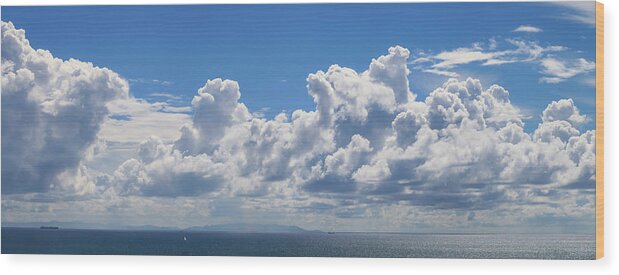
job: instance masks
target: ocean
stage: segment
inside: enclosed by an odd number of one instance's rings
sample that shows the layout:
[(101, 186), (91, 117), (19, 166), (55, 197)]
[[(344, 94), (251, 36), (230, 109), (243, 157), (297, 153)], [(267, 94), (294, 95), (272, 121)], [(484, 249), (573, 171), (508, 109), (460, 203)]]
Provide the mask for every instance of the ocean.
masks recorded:
[(1, 248), (3, 254), (47, 254), (126, 255), (177, 255), (200, 256), (262, 256), (285, 257), (373, 257), (380, 258), (389, 257), (400, 258), (404, 257), (417, 258), (482, 258), (545, 259), (595, 259), (595, 235), (545, 234), (538, 235), (522, 234), (414, 234), (392, 233), (241, 233), (215, 232), (86, 230), (72, 229), (46, 230), (35, 228), (16, 228), (2, 227)]

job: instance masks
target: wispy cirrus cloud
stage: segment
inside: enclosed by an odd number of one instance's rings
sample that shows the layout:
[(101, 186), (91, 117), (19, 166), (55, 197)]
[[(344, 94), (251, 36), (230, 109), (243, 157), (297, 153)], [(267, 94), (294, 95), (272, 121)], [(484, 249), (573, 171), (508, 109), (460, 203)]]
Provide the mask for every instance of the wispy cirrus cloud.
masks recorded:
[(131, 83), (146, 84), (151, 84), (167, 86), (174, 84), (170, 81), (157, 79), (135, 78), (131, 78), (127, 80)]
[[(410, 63), (416, 65), (416, 68), (428, 73), (458, 78), (459, 74), (453, 70), (460, 66), (474, 63), (478, 63), (483, 66), (489, 66), (506, 64), (511, 63), (538, 61), (545, 53), (565, 51), (567, 47), (553, 45), (547, 46), (540, 46), (539, 42), (515, 39), (505, 39), (503, 45), (493, 38), (488, 41), (487, 46), (483, 43), (475, 43), (469, 47), (463, 47), (452, 50), (444, 51), (434, 55), (427, 54), (420, 56)], [(499, 46), (504, 46), (500, 49), (499, 50)]]
[(595, 62), (582, 58), (561, 57), (561, 53), (571, 56), (572, 54), (567, 47), (556, 45), (549, 45), (543, 46), (537, 41), (507, 38), (501, 43), (494, 38), (490, 38), (487, 43), (475, 43), (468, 47), (462, 47), (433, 54), (422, 52), (410, 64), (414, 65), (413, 68), (424, 72), (449, 77), (461, 77), (457, 71), (461, 66), (477, 64), (481, 66), (495, 66), (514, 63), (533, 63), (540, 67), (539, 73), (543, 75), (538, 80), (543, 83), (554, 84), (562, 82), (579, 75), (583, 75), (592, 72), (595, 68)]
[(438, 69), (446, 69), (453, 68), (459, 65), (471, 63), (472, 62), (487, 61), (504, 54), (500, 52), (483, 52), (482, 49), (474, 47), (475, 48), (459, 48), (455, 50), (442, 52), (433, 57), (434, 60), (439, 60), (440, 62), (432, 65), (433, 68)]
[(571, 61), (563, 61), (556, 58), (549, 57), (541, 60), (541, 64), (543, 68), (541, 72), (547, 76), (540, 78), (540, 82), (551, 83), (559, 83), (580, 74), (584, 74), (593, 71), (595, 68), (595, 62), (588, 61), (585, 59), (581, 58)]
[(149, 96), (153, 97), (157, 97), (169, 99), (174, 100), (180, 100), (181, 98), (180, 96), (169, 93), (161, 92), (157, 92), (149, 94), (151, 95)]
[(549, 2), (554, 5), (559, 5), (567, 8), (568, 12), (562, 15), (561, 18), (585, 24), (592, 26), (595, 26), (595, 21), (596, 17), (595, 10), (596, 1), (559, 1), (555, 2)]
[(425, 72), (448, 77), (456, 78), (460, 76), (458, 73), (445, 70), (437, 69), (424, 69), (423, 71)]

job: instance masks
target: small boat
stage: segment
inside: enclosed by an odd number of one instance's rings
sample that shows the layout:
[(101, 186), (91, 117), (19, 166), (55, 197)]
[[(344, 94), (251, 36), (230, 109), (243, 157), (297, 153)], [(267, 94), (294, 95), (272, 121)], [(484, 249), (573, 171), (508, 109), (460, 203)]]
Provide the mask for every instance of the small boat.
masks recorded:
[(327, 232), (327, 234), (334, 234), (336, 233), (332, 231), (328, 231), (330, 232)]
[(186, 241), (187, 241), (187, 237), (186, 236), (187, 235), (183, 236), (183, 240)]

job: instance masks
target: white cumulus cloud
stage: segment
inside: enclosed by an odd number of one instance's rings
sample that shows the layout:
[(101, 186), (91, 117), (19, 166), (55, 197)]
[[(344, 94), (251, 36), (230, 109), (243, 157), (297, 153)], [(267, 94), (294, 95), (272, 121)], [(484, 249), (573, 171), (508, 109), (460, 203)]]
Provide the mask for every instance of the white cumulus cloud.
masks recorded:
[[(116, 99), (128, 97), (128, 82), (109, 69), (96, 67), (92, 64), (73, 59), (63, 60), (53, 57), (49, 51), (32, 49), (23, 30), (16, 29), (12, 23), (2, 22), (2, 194), (37, 192), (45, 192), (51, 189), (66, 187), (79, 193), (92, 192), (94, 188), (94, 182), (81, 180), (82, 170), (80, 163), (86, 150), (95, 140), (103, 122), (109, 112), (106, 103)], [(70, 183), (70, 175), (75, 175), (83, 184), (77, 185)]]

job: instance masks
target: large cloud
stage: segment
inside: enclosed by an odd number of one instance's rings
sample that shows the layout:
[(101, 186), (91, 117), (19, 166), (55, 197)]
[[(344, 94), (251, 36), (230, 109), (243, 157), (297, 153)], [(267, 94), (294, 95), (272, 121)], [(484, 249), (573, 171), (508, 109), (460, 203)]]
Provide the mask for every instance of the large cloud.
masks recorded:
[[(180, 156), (179, 163), (198, 157), (205, 158), (226, 167), (219, 176), (228, 179), (226, 186), (231, 191), (246, 194), (264, 193), (268, 188), (278, 188), (279, 184), (269, 184), (276, 182), (285, 185), (291, 185), (293, 190), (302, 188), (304, 184), (315, 185), (317, 190), (322, 189), (321, 185), (327, 189), (335, 189), (323, 178), (335, 176), (339, 179), (350, 182), (350, 174), (363, 163), (364, 159), (351, 159), (342, 168), (337, 159), (345, 158), (344, 147), (348, 146), (346, 150), (361, 150), (364, 155), (371, 153), (370, 143), (382, 146), (385, 138), (385, 131), (390, 132), (392, 122), (398, 110), (406, 109), (415, 97), (408, 89), (406, 61), (410, 52), (402, 47), (392, 47), (388, 54), (373, 61), (366, 72), (358, 73), (351, 69), (334, 65), (326, 72), (321, 71), (308, 75), (308, 91), (316, 103), (316, 110), (311, 112), (296, 110), (289, 119), (284, 113), (271, 120), (254, 117), (240, 101), (239, 85), (234, 81), (217, 79), (208, 81), (192, 102), (195, 113), (192, 124), (183, 127), (181, 137), (170, 146), (169, 155)], [(196, 171), (200, 176), (191, 181), (198, 185), (202, 183), (202, 179), (211, 175)], [(202, 194), (183, 187), (180, 193), (189, 196)], [(134, 159), (126, 162), (145, 164), (145, 159)], [(179, 195), (175, 190), (169, 195)], [(165, 158), (154, 160), (155, 164)], [(135, 172), (144, 173), (144, 169)], [(206, 191), (211, 189), (195, 189)]]
[[(81, 173), (80, 162), (86, 150), (95, 140), (101, 124), (108, 112), (106, 103), (116, 98), (128, 97), (128, 83), (115, 73), (105, 68), (94, 67), (91, 63), (82, 62), (74, 59), (64, 61), (54, 57), (47, 50), (36, 50), (31, 47), (23, 30), (16, 29), (12, 23), (2, 22), (2, 186), (2, 194), (37, 192), (44, 192), (54, 187), (66, 187), (80, 193), (93, 191), (93, 182), (79, 180)], [(71, 174), (77, 175), (75, 181), (84, 184), (75, 184), (66, 178)], [(63, 181), (57, 180), (62, 173)]]

